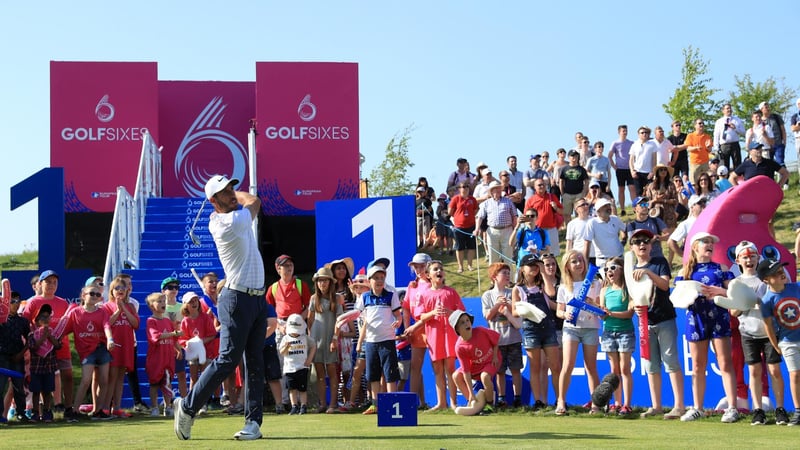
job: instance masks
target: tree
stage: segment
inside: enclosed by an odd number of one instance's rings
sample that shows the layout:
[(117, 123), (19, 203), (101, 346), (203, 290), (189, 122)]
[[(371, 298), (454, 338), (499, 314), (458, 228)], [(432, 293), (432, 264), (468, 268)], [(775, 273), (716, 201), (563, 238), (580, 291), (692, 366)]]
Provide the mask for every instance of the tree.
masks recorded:
[(730, 92), (727, 98), (733, 109), (733, 114), (743, 119), (748, 125), (752, 126), (751, 115), (762, 101), (768, 101), (771, 111), (782, 116), (792, 106), (797, 94), (795, 90), (786, 86), (783, 78), (776, 79), (771, 76), (762, 82), (753, 82), (749, 73), (741, 77), (735, 76), (735, 90)]
[(707, 77), (708, 69), (708, 62), (703, 60), (699, 50), (689, 47), (683, 49), (684, 62), (681, 71), (681, 81), (668, 102), (662, 105), (665, 112), (674, 120), (679, 120), (685, 124), (690, 124), (698, 117), (707, 122), (712, 120), (719, 114), (720, 104), (713, 98), (720, 89), (708, 87), (713, 78)]
[(415, 166), (408, 154), (410, 135), (414, 128), (412, 123), (401, 132), (394, 135), (387, 145), (384, 160), (370, 172), (370, 197), (406, 195), (413, 194), (414, 184), (407, 177), (408, 168)]

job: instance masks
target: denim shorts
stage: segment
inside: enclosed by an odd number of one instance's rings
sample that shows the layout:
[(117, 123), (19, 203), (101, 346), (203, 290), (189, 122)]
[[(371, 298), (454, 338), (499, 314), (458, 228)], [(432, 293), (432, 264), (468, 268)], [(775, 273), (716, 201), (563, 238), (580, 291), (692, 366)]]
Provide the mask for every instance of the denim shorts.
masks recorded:
[(396, 346), (394, 340), (389, 341), (375, 342), (369, 342), (365, 343), (366, 362), (366, 374), (368, 382), (377, 382), (381, 380), (381, 375), (385, 376), (386, 382), (396, 382), (400, 380), (399, 368), (398, 367)]
[(598, 329), (594, 328), (577, 328), (564, 326), (563, 330), (563, 334), (562, 338), (564, 342), (570, 341), (574, 342), (578, 342), (584, 345), (591, 345), (595, 346), (599, 345), (599, 336)]
[(642, 358), (641, 361), (644, 370), (648, 373), (659, 373), (663, 364), (667, 373), (679, 372), (681, 369), (678, 342), (678, 333), (676, 319), (670, 319), (648, 327), (649, 337), (649, 342), (650, 360)]
[(782, 353), (783, 357), (786, 362), (787, 370), (790, 372), (794, 372), (800, 370), (800, 343), (794, 342), (780, 341), (779, 346)]
[(559, 344), (556, 332), (554, 328), (536, 327), (523, 327), (522, 331), (523, 339), (523, 345), (526, 350), (546, 348), (547, 347), (557, 347)]
[(601, 350), (607, 353), (611, 352), (616, 353), (632, 353), (634, 350), (636, 342), (634, 330), (626, 331), (606, 331), (604, 330), (600, 339), (601, 343)]
[(81, 365), (92, 365), (99, 366), (110, 363), (111, 359), (111, 355), (103, 344), (100, 344), (93, 352), (81, 361)]

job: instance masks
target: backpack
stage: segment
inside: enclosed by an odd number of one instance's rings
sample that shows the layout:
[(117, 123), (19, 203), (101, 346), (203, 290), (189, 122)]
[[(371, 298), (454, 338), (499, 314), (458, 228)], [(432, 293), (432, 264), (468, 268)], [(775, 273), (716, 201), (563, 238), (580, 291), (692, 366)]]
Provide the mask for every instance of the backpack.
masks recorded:
[[(276, 281), (276, 282), (271, 285), (270, 289), (273, 296), (274, 297), (276, 297), (279, 282)], [(302, 281), (298, 278), (296, 278), (296, 288), (298, 292), (298, 294), (302, 295)]]

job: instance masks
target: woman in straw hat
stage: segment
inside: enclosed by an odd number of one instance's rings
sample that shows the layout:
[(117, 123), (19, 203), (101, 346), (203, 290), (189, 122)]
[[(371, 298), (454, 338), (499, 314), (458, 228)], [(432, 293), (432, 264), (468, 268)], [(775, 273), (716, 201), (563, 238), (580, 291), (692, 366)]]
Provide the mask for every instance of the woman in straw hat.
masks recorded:
[(678, 204), (678, 194), (672, 181), (673, 168), (659, 163), (653, 170), (654, 175), (653, 180), (645, 189), (645, 196), (650, 199), (651, 213), (651, 217), (660, 217), (667, 225), (668, 229), (674, 229), (677, 224), (677, 217), (676, 208)]

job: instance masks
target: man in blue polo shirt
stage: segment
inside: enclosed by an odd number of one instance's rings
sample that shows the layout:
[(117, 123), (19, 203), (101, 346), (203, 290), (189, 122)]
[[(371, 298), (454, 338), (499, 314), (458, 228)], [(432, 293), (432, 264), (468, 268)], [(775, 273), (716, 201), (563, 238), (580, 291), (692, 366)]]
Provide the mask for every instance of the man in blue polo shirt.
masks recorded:
[(776, 172), (780, 177), (778, 182), (779, 186), (783, 186), (788, 182), (789, 174), (785, 166), (781, 165), (774, 160), (763, 158), (762, 153), (763, 144), (754, 142), (750, 144), (748, 158), (744, 161), (730, 174), (729, 181), (735, 186), (741, 181), (745, 181), (758, 175), (764, 175), (774, 180)]

